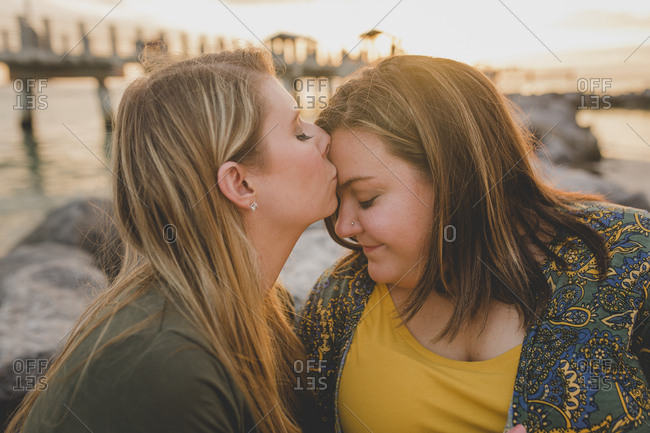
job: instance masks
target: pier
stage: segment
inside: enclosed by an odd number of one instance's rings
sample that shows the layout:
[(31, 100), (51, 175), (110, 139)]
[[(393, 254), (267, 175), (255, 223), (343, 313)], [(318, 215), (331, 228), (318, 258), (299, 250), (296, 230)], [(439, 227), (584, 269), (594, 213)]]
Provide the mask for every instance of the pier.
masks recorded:
[[(33, 115), (39, 103), (39, 93), (46, 91), (47, 79), (63, 77), (91, 77), (97, 80), (97, 92), (107, 132), (111, 132), (113, 115), (105, 80), (109, 77), (124, 77), (124, 64), (139, 62), (139, 56), (146, 45), (159, 46), (162, 51), (167, 49), (166, 37), (164, 32), (146, 42), (141, 29), (133, 29), (130, 50), (126, 54), (118, 52), (118, 38), (122, 40), (129, 36), (119, 35), (114, 25), (108, 27), (110, 52), (99, 55), (93, 53), (88, 27), (83, 23), (77, 24), (78, 43), (64, 52), (55, 52), (52, 47), (52, 30), (50, 20), (44, 19), (39, 32), (25, 17), (19, 16), (17, 20), (20, 34), (20, 46), (18, 50), (11, 50), (9, 42), (9, 33), (7, 29), (2, 30), (2, 45), (0, 49), (0, 61), (8, 66), (10, 79), (14, 84), (14, 88), (21, 93), (17, 109), (22, 109), (21, 126), (25, 132), (33, 131)], [(281, 33), (269, 37), (264, 43), (273, 53), (278, 75), (287, 89), (295, 96), (297, 92), (295, 84), (300, 77), (324, 78), (329, 87), (324, 91), (329, 95), (332, 91), (330, 78), (345, 76), (378, 57), (400, 52), (401, 46), (399, 39), (374, 30), (361, 35), (358, 51), (355, 55), (342, 51), (338, 53), (320, 53), (318, 42), (305, 36)], [(216, 38), (215, 43), (209, 49), (206, 37), (200, 36), (197, 53), (218, 52), (241, 44), (220, 37)], [(187, 34), (180, 33), (180, 56), (187, 56), (190, 51)], [(382, 37), (389, 41), (383, 49), (378, 48), (378, 41)]]
[(51, 43), (50, 22), (46, 18), (43, 22), (43, 31), (39, 34), (27, 21), (24, 17), (18, 17), (20, 36), (20, 51), (10, 51), (8, 32), (3, 30), (3, 46), (0, 52), (0, 61), (8, 65), (10, 79), (21, 93), (19, 106), (22, 110), (21, 123), (23, 130), (30, 132), (33, 128), (33, 114), (38, 105), (38, 98), (34, 93), (45, 88), (47, 79), (62, 77), (94, 77), (98, 83), (98, 95), (107, 130), (110, 131), (112, 123), (112, 113), (107, 89), (105, 83), (107, 77), (123, 76), (123, 67), (125, 63), (137, 61), (138, 47), (144, 46), (136, 43), (132, 53), (127, 56), (118, 56), (117, 51), (117, 35), (114, 28), (110, 29), (112, 52), (111, 56), (96, 56), (92, 54), (90, 40), (86, 35), (87, 30), (83, 22), (78, 25), (79, 39), (83, 50), (81, 54), (61, 53), (53, 52)]

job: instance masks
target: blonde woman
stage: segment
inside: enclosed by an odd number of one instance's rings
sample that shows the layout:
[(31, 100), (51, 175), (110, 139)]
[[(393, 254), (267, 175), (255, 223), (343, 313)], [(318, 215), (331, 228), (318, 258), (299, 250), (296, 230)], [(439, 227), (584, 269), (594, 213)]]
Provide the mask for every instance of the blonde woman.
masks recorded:
[(335, 211), (336, 168), (327, 160), (330, 137), (320, 128), (301, 120), (294, 101), (275, 77), (270, 56), (254, 49), (214, 54), (176, 63), (132, 83), (124, 94), (117, 115), (113, 148), (114, 200), (117, 225), (128, 248), (127, 260), (114, 284), (92, 304), (47, 374), (47, 390), (30, 393), (9, 425), (8, 432), (127, 432), (299, 432), (300, 397), (293, 394), (297, 381), (292, 366), (304, 350), (292, 330), (282, 292), (275, 279), (304, 228)]
[(339, 209), (327, 224), (335, 241), (355, 251), (326, 272), (314, 288), (300, 320), (299, 331), (313, 366), (323, 421), (335, 432), (499, 432), (511, 428), (553, 433), (650, 431), (650, 318), (650, 215), (645, 211), (611, 205), (589, 197), (556, 190), (541, 181), (533, 167), (533, 140), (514, 122), (506, 100), (480, 71), (455, 61), (418, 56), (397, 56), (380, 61), (342, 84), (316, 123), (333, 136), (330, 157), (338, 169)]

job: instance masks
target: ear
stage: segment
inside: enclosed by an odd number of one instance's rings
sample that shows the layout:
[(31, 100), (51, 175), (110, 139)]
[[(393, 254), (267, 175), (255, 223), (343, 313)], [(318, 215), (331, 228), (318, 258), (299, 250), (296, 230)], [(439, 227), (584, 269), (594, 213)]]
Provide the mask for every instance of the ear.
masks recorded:
[(218, 171), (218, 185), (222, 193), (233, 203), (240, 208), (250, 209), (250, 204), (255, 201), (256, 192), (250, 183), (250, 180), (247, 181), (247, 170), (245, 166), (232, 161), (228, 161), (221, 166)]

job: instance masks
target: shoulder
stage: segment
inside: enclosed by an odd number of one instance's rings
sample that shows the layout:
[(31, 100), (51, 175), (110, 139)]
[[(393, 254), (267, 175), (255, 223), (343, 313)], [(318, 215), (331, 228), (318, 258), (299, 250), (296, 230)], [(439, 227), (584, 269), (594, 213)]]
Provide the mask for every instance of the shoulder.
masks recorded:
[[(141, 348), (141, 354), (133, 358), (128, 368), (129, 372), (119, 384), (124, 391), (125, 407), (138, 407), (138, 415), (144, 416), (143, 423), (147, 420), (153, 421), (152, 428), (164, 426), (167, 431), (223, 431), (241, 431), (248, 411), (245, 399), (226, 368), (220, 361), (190, 338), (174, 330), (163, 330), (152, 339), (148, 346)], [(150, 410), (158, 415), (154, 418), (149, 418)]]
[[(551, 263), (546, 276), (554, 291), (552, 298), (542, 317), (542, 326), (535, 325), (528, 331), (521, 357), (535, 364), (535, 374), (517, 376), (518, 386), (526, 390), (525, 395), (534, 395), (566, 376), (567, 372), (590, 374), (592, 386), (584, 386), (573, 397), (580, 409), (575, 412), (576, 422), (595, 423), (603, 410), (609, 410), (615, 419), (611, 424), (625, 425), (627, 418), (619, 416), (625, 412), (631, 418), (640, 416), (640, 401), (647, 402), (647, 374), (650, 370), (650, 363), (645, 361), (642, 349), (647, 348), (645, 323), (650, 314), (645, 305), (650, 281), (650, 219), (647, 211), (601, 202), (576, 203), (570, 212), (602, 238), (609, 257), (609, 266), (603, 276), (598, 271), (594, 255), (572, 235), (564, 234), (558, 238), (558, 244), (550, 247), (568, 263), (566, 267), (560, 268)], [(550, 412), (542, 415), (551, 425), (566, 421), (561, 418), (554, 419), (557, 413)], [(633, 405), (617, 397), (621, 395), (640, 396)], [(617, 372), (615, 377), (598, 371), (605, 365)], [(598, 403), (584, 405), (584, 400)], [(556, 371), (554, 366), (561, 365), (562, 369)], [(526, 399), (518, 393), (520, 402)], [(517, 401), (514, 411), (520, 410)], [(562, 392), (568, 395), (568, 388)], [(528, 412), (536, 417), (538, 413)]]
[(357, 253), (352, 253), (337, 262), (325, 271), (317, 281), (308, 298), (302, 310), (297, 324), (299, 335), (310, 346), (316, 335), (323, 335), (328, 338), (340, 337), (354, 326), (364, 308), (367, 299), (374, 289), (376, 283), (369, 277), (367, 261), (364, 255)]
[[(222, 362), (210, 352), (197, 331), (157, 295), (146, 295), (116, 315), (100, 343), (102, 349), (93, 354), (98, 338), (98, 333), (84, 341), (75, 351), (74, 357), (65, 361), (71, 375), (55, 380), (44, 394), (49, 394), (41, 405), (45, 413), (54, 409), (59, 401), (66, 401), (70, 413), (81, 419), (96, 432), (125, 431), (149, 431), (223, 432), (248, 431), (253, 425), (245, 398)], [(68, 417), (66, 422), (74, 424), (75, 418)], [(151, 319), (143, 322), (143, 316)], [(81, 365), (83, 374), (79, 374)]]
[(599, 202), (586, 202), (574, 204), (576, 214), (579, 218), (593, 229), (599, 232), (623, 231), (627, 233), (640, 235), (650, 240), (650, 213), (646, 210), (638, 209), (609, 203)]
[[(650, 252), (650, 213), (645, 210), (622, 206), (614, 204), (601, 202), (583, 202), (574, 204), (568, 212), (574, 215), (581, 222), (593, 230), (602, 240), (611, 265), (615, 268), (632, 260), (648, 263)], [(568, 254), (575, 244), (576, 236), (563, 233), (558, 239), (559, 254)], [(584, 253), (583, 261), (591, 260), (590, 254)]]
[[(369, 277), (367, 267), (367, 260), (362, 254), (353, 253), (341, 259), (324, 271), (313, 287), (299, 316), (297, 326), (300, 337), (307, 346), (314, 345), (318, 335), (328, 340), (334, 337), (333, 333), (342, 334), (355, 320), (356, 314), (362, 311), (367, 298), (374, 288), (375, 284)], [(326, 340), (322, 345), (328, 345)]]
[(374, 287), (374, 282), (369, 278), (367, 260), (363, 254), (353, 252), (339, 260), (323, 272), (315, 284), (311, 292), (307, 304), (314, 304), (316, 301), (320, 306), (325, 306), (351, 298), (355, 298), (363, 294)]
[(162, 394), (173, 393), (177, 390), (182, 391), (179, 395), (186, 395), (191, 399), (192, 388), (210, 390), (229, 400), (236, 400), (238, 389), (223, 362), (214, 355), (210, 345), (196, 327), (169, 302), (165, 301), (161, 319), (151, 333), (144, 332), (141, 338), (131, 342), (124, 340), (133, 349), (126, 351), (131, 354), (133, 371), (142, 374), (142, 380), (150, 379), (156, 388), (165, 388)]
[(579, 207), (579, 215), (582, 220), (602, 237), (605, 243), (614, 272), (618, 274), (628, 267), (640, 267), (639, 271), (650, 272), (650, 222), (650, 215), (649, 211), (605, 203), (592, 202)]
[[(575, 204), (570, 212), (599, 235), (603, 240), (609, 262), (609, 268), (604, 282), (599, 282), (598, 286), (606, 285), (614, 287), (620, 286), (628, 288), (640, 289), (645, 293), (645, 288), (650, 282), (650, 214), (645, 210), (601, 202), (584, 202)], [(586, 246), (580, 251), (575, 250), (571, 247), (576, 239), (574, 235), (565, 235), (561, 239), (558, 245), (558, 253), (577, 271), (588, 279), (596, 281), (596, 268), (591, 254), (586, 254)]]
[(337, 373), (344, 347), (349, 340), (365, 306), (365, 301), (374, 288), (375, 284), (368, 275), (366, 258), (362, 254), (352, 253), (329, 267), (317, 281), (298, 317), (297, 332), (306, 349), (308, 359), (312, 362), (316, 361), (315, 367), (308, 372), (324, 387), (317, 386), (315, 391), (321, 412), (321, 421), (333, 430), (334, 409), (333, 404), (335, 394)]

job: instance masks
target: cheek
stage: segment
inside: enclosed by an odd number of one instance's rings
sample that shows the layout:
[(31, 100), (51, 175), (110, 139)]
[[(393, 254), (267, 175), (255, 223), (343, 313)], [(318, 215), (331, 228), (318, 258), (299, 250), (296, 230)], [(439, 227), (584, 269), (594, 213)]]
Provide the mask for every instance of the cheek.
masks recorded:
[(415, 207), (411, 202), (395, 201), (379, 207), (372, 208), (365, 213), (362, 221), (364, 229), (372, 233), (373, 238), (389, 245), (393, 248), (403, 253), (412, 250), (418, 250), (428, 237), (427, 232), (429, 214), (430, 210), (426, 209), (422, 210), (422, 206), (419, 202)]
[(293, 170), (300, 173), (301, 181), (305, 183), (308, 179), (321, 180), (315, 175), (323, 171), (324, 161), (322, 156), (313, 145), (304, 144), (305, 147), (296, 150), (296, 152), (288, 158)]
[(311, 160), (311, 164), (317, 169), (321, 171), (325, 171), (329, 173), (333, 164), (326, 157), (325, 158), (317, 147), (312, 154)]
[(300, 189), (300, 186), (308, 182), (308, 180), (313, 178), (316, 169), (316, 162), (312, 154), (301, 147), (293, 147), (295, 148), (289, 149), (281, 156), (281, 160), (279, 164), (282, 168), (283, 178), (295, 188)]
[[(364, 230), (372, 239), (378, 242), (387, 244), (391, 243), (390, 239), (395, 239), (396, 231), (400, 228), (392, 217), (389, 210), (378, 207), (372, 207), (366, 210), (360, 209), (356, 211), (356, 215)], [(357, 201), (351, 199), (345, 202), (345, 206), (350, 206), (350, 208), (358, 207)]]

